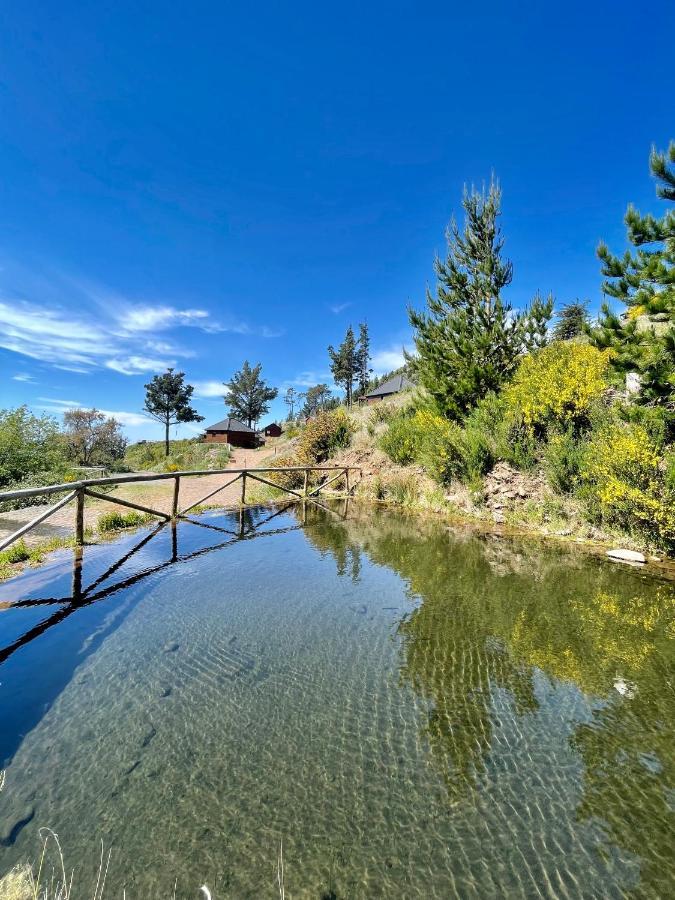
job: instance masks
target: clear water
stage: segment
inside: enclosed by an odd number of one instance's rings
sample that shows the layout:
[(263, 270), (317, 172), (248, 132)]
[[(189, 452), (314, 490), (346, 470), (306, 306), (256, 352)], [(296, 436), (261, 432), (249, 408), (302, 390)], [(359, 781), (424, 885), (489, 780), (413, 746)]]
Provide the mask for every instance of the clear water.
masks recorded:
[[(94, 880), (102, 841), (112, 852), (106, 897), (161, 898), (195, 896), (202, 882), (219, 898), (278, 897), (275, 868), (282, 839), (288, 898), (667, 897), (675, 894), (675, 595), (672, 587), (637, 570), (532, 543), (467, 534), (388, 512), (311, 506), (290, 508), (265, 523), (270, 511), (204, 515), (199, 522), (125, 537), (110, 545), (86, 548), (80, 580), (66, 558), (0, 586), (0, 601), (24, 601), (0, 612), (0, 760), (8, 772), (0, 800), (0, 872), (39, 853), (39, 826), (54, 827), (81, 889)], [(203, 525), (244, 533), (244, 540)]]

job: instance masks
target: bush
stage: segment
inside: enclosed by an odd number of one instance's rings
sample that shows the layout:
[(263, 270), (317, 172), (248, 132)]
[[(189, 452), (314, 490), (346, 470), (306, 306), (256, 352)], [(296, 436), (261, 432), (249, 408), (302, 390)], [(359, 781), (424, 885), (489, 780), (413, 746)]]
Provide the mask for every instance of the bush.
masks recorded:
[(140, 512), (132, 511), (125, 513), (114, 510), (99, 517), (97, 524), (97, 530), (102, 534), (140, 526), (147, 523), (152, 520), (152, 516)]
[(607, 375), (609, 364), (609, 351), (600, 351), (587, 344), (572, 342), (555, 342), (541, 350), (523, 358), (510, 385), (505, 388), (503, 395), (508, 409), (514, 419), (520, 418), (526, 427), (541, 434), (551, 427), (563, 429), (570, 425), (576, 428), (586, 425), (593, 406), (600, 398), (608, 386)]
[(302, 464), (311, 464), (324, 462), (332, 453), (349, 445), (354, 429), (352, 421), (343, 409), (339, 409), (332, 411), (324, 411), (320, 412), (308, 422), (298, 441), (298, 457)]
[(590, 439), (584, 454), (581, 473), (584, 484), (584, 494), (589, 503), (591, 512), (608, 524), (621, 528), (666, 548), (675, 548), (675, 491), (668, 483), (668, 468), (664, 467), (656, 446), (643, 425), (628, 424), (608, 426)]
[[(273, 472), (265, 473), (264, 477), (280, 487), (294, 490), (304, 486), (304, 472), (300, 471), (296, 472)], [(295, 455), (289, 454), (283, 456), (277, 457), (269, 464), (272, 469), (298, 466), (302, 464)]]
[(418, 410), (411, 421), (417, 436), (417, 459), (434, 480), (446, 484), (456, 477), (466, 473), (466, 450), (461, 427), (439, 415), (426, 410)]
[(585, 451), (584, 445), (574, 433), (572, 427), (564, 430), (555, 432), (551, 435), (544, 449), (544, 466), (549, 484), (558, 494), (572, 494), (577, 488)]
[(17, 483), (28, 477), (44, 471), (63, 472), (68, 469), (65, 453), (65, 446), (60, 436), (56, 420), (49, 416), (34, 416), (25, 405), (13, 410), (0, 410), (0, 488), (10, 489), (8, 485)]
[(30, 557), (30, 552), (24, 540), (20, 539), (13, 544), (8, 548), (0, 553), (0, 562), (14, 564), (28, 560)]
[(389, 422), (396, 417), (400, 410), (393, 404), (385, 401), (377, 403), (370, 407), (370, 421), (375, 424), (385, 423)]
[[(17, 481), (11, 482), (2, 486), (1, 491), (13, 491), (48, 486), (77, 480), (77, 473), (64, 467), (53, 470), (35, 472)], [(67, 494), (66, 492), (54, 494), (33, 496), (0, 503), (0, 512), (7, 511), (35, 506), (48, 505), (55, 503)]]
[(390, 421), (387, 429), (380, 438), (379, 443), (380, 448), (391, 460), (399, 465), (408, 465), (414, 462), (419, 451), (418, 433), (412, 418), (406, 415), (400, 415)]

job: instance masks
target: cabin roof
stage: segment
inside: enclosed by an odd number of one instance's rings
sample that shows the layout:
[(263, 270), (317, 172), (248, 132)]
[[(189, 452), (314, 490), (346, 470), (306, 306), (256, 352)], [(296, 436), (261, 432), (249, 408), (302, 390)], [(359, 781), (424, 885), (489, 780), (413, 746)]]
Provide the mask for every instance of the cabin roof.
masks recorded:
[(366, 399), (400, 392), (407, 389), (414, 387), (414, 383), (404, 374), (400, 373), (392, 377), (365, 395)]
[(239, 420), (231, 417), (229, 417), (206, 428), (205, 431), (210, 432), (241, 432), (255, 434), (254, 430)]

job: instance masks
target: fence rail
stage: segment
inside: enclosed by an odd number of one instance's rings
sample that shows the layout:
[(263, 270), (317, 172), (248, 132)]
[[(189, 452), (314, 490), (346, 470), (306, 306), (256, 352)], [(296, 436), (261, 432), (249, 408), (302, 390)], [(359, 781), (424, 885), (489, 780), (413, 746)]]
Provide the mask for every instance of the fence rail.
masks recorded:
[[(350, 472), (359, 472), (359, 482), (363, 476), (362, 468), (351, 466), (291, 466), (287, 467), (265, 467), (187, 471), (164, 473), (140, 473), (82, 480), (56, 485), (5, 492), (0, 492), (0, 503), (41, 496), (47, 497), (63, 493), (67, 494), (0, 542), (0, 552), (45, 521), (53, 514), (75, 500), (75, 541), (78, 546), (84, 545), (84, 513), (86, 497), (119, 505), (170, 521), (187, 517), (187, 513), (238, 481), (242, 482), (240, 505), (245, 507), (247, 480), (251, 479), (289, 494), (296, 499), (310, 499), (317, 496), (325, 487), (343, 478), (348, 496), (352, 494), (358, 483), (350, 485)], [(100, 492), (95, 488), (166, 480), (174, 480), (171, 514), (147, 506)], [(180, 510), (180, 483), (183, 478), (215, 475), (235, 476), (184, 509)], [(295, 490), (261, 477), (265, 473), (285, 474), (290, 473), (303, 473), (303, 488)], [(317, 487), (309, 488), (309, 477), (312, 472), (326, 473), (326, 480)]]

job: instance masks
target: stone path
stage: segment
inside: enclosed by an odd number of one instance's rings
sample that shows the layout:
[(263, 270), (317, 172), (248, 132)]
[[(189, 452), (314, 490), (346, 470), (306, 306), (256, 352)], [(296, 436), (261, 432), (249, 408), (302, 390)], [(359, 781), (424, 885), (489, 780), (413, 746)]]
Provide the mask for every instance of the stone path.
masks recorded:
[[(119, 485), (114, 491), (114, 495), (164, 512), (170, 512), (173, 494), (173, 479), (148, 483)], [(61, 509), (39, 526), (29, 532), (24, 538), (27, 545), (32, 546), (54, 537), (67, 537), (73, 534), (74, 524), (74, 502)], [(212, 490), (229, 480), (232, 476), (219, 474), (195, 477), (182, 478), (180, 488), (180, 508), (184, 508), (198, 501)], [(0, 514), (0, 540), (36, 516), (45, 506), (34, 506)], [(258, 450), (235, 450), (226, 468), (244, 468), (264, 465), (270, 453), (262, 448)], [(126, 513), (129, 509), (112, 503), (88, 499), (85, 508), (85, 527), (95, 529), (99, 518), (102, 514), (115, 510)], [(241, 483), (237, 482), (206, 502), (228, 507), (239, 504)]]

